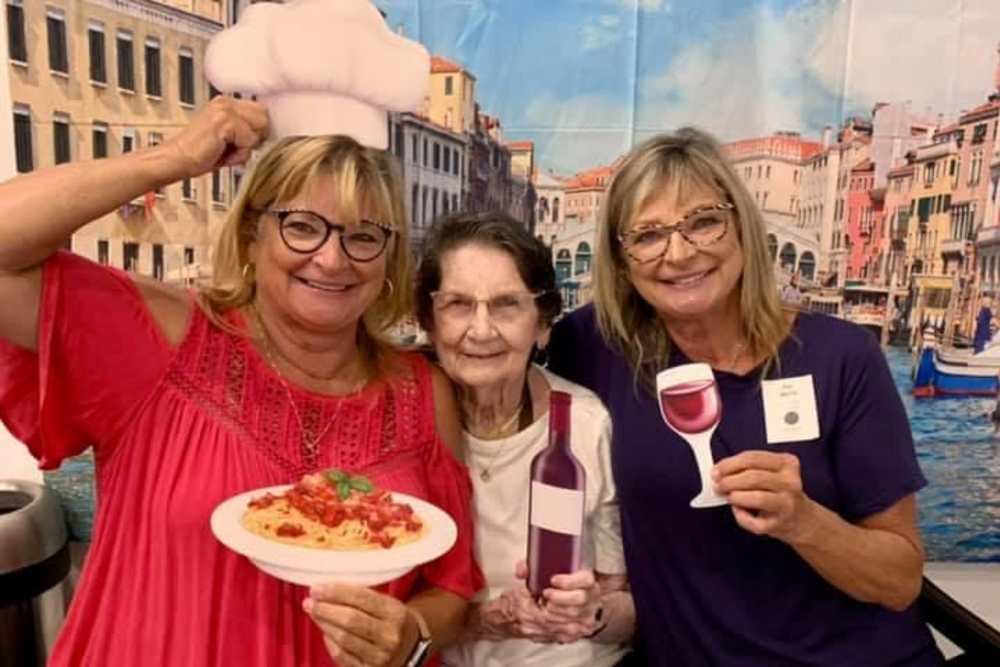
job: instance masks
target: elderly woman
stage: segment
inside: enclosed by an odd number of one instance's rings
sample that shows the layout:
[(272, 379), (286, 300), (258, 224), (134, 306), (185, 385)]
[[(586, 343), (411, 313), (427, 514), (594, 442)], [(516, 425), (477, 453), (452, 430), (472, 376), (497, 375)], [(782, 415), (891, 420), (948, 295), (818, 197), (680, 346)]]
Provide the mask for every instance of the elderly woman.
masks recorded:
[[(0, 345), (0, 416), (48, 469), (92, 443), (96, 453), (99, 502), (95, 536), (72, 607), (52, 655), (52, 665), (331, 665), (399, 665), (423, 652), (427, 639), (442, 646), (455, 636), (481, 576), (472, 558), (468, 475), (448, 449), (458, 441), (457, 415), (448, 380), (418, 355), (396, 352), (379, 334), (407, 311), (407, 248), (399, 185), (388, 156), (341, 136), (281, 139), (261, 157), (235, 201), (214, 256), (212, 288), (198, 294), (143, 280), (58, 250), (76, 229), (145, 192), (246, 159), (268, 131), (267, 112), (256, 103), (219, 97), (172, 139), (156, 148), (89, 163), (73, 163), (19, 177), (0, 186)], [(218, 543), (209, 531), (209, 516), (216, 504), (240, 491), (296, 481), (304, 474), (331, 467), (367, 474), (378, 485), (429, 499), (455, 516), (459, 540), (449, 553), (378, 590), (331, 583), (305, 590), (272, 578)]]
[[(634, 610), (626, 585), (614, 485), (610, 469), (610, 423), (607, 411), (594, 395), (530, 362), (534, 353), (545, 348), (553, 319), (559, 314), (561, 304), (549, 250), (516, 221), (502, 214), (457, 215), (437, 223), (426, 241), (417, 281), (417, 312), (421, 324), (429, 334), (440, 364), (457, 388), (464, 435), (463, 455), (473, 474), (477, 558), (487, 579), (487, 589), (474, 601), (461, 645), (445, 652), (445, 664), (457, 666), (519, 665), (602, 666), (617, 663), (633, 630)], [(533, 457), (548, 445), (548, 396), (552, 389), (572, 394), (571, 448), (586, 471), (583, 570), (553, 577), (541, 607), (530, 596), (524, 583), (528, 526), (530, 467)]]
[[(624, 546), (641, 635), (637, 643), (649, 664), (782, 665), (936, 665), (941, 659), (914, 603), (921, 586), (923, 552), (916, 522), (915, 492), (926, 483), (917, 464), (907, 419), (877, 341), (861, 328), (840, 320), (781, 309), (766, 246), (764, 220), (712, 138), (692, 129), (648, 140), (627, 156), (610, 187), (598, 233), (594, 304), (561, 321), (553, 333), (552, 368), (593, 389), (608, 404), (614, 424), (613, 464), (621, 498)], [(659, 370), (693, 362), (710, 364), (721, 394), (722, 418), (712, 442), (714, 488), (730, 504), (705, 509), (689, 506), (701, 483), (691, 448), (664, 423), (652, 386)]]

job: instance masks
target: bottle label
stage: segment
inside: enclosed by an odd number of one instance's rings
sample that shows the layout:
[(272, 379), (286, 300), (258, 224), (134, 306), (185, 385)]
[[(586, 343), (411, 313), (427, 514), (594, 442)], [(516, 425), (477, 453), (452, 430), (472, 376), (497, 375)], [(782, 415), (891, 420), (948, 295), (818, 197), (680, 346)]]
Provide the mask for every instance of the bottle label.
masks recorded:
[(531, 492), (530, 522), (533, 526), (568, 535), (580, 535), (582, 531), (584, 504), (584, 494), (582, 490), (569, 489), (532, 481)]

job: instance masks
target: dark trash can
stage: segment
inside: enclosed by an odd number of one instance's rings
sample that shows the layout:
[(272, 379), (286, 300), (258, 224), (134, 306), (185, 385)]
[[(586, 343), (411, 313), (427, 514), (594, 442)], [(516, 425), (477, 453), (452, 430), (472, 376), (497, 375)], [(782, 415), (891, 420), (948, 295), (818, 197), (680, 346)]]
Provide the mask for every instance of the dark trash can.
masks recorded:
[(43, 664), (45, 652), (36, 617), (38, 596), (60, 583), (66, 576), (70, 567), (67, 532), (63, 512), (57, 495), (41, 484), (18, 480), (0, 480), (0, 667), (32, 667)]

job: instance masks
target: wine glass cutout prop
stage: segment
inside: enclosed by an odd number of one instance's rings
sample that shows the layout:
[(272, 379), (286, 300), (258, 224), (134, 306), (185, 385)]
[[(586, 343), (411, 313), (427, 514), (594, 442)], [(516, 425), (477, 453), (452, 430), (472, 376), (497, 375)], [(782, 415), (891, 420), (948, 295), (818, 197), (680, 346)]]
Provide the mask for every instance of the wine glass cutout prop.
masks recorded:
[(570, 394), (551, 390), (549, 413), (549, 445), (533, 458), (530, 468), (530, 487), (527, 566), (529, 592), (539, 601), (545, 588), (551, 587), (551, 578), (555, 575), (575, 572), (581, 568), (581, 542), (585, 501), (585, 470), (570, 449), (570, 419), (572, 398)]
[(690, 502), (691, 507), (706, 508), (728, 504), (727, 499), (714, 491), (710, 475), (714, 462), (711, 450), (711, 439), (721, 419), (722, 407), (717, 384), (711, 367), (704, 363), (690, 363), (668, 368), (658, 374), (656, 380), (657, 392), (661, 413), (668, 427), (688, 443), (694, 454), (701, 482), (701, 490)]

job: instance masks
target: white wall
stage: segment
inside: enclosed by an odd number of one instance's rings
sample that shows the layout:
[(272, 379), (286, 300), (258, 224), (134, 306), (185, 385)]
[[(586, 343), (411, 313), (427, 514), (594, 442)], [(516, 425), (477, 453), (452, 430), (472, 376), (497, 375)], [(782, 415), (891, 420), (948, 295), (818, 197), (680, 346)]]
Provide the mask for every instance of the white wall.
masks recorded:
[[(6, 181), (15, 174), (15, 156), (12, 111), (12, 102), (10, 98), (9, 63), (8, 57), (6, 29), (6, 11), (0, 14), (0, 56), (0, 181)], [(17, 478), (41, 481), (41, 475), (34, 460), (29, 456), (26, 448), (12, 437), (0, 423), (0, 478)]]

